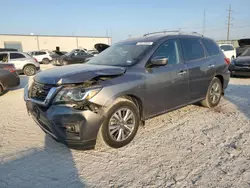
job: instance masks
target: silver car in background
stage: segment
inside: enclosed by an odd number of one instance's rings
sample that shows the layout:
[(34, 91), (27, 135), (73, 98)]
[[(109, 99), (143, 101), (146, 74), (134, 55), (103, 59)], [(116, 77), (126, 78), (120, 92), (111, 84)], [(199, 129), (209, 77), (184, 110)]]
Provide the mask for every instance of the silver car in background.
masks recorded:
[(23, 73), (28, 76), (31, 76), (36, 74), (36, 72), (40, 70), (40, 65), (35, 58), (25, 53), (19, 52), (9, 51), (5, 51), (7, 52), (0, 52), (0, 63), (9, 63), (14, 64), (14, 65), (18, 74)]

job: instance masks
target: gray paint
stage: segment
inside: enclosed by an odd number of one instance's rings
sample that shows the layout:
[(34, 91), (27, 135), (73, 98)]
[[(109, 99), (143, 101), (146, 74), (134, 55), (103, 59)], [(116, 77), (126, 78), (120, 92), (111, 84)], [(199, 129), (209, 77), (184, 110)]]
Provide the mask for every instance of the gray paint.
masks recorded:
[[(88, 102), (99, 106), (103, 111), (94, 115), (89, 110), (76, 112), (74, 108), (67, 108), (67, 118), (64, 114), (58, 115), (66, 105), (54, 106), (56, 105), (49, 106), (47, 118), (53, 121), (60, 122), (56, 125), (59, 126), (73, 117), (78, 113), (80, 118), (84, 118), (82, 126), (82, 134), (87, 131), (88, 135), (83, 135), (82, 141), (86, 139), (95, 139), (99, 128), (102, 122), (102, 117), (105, 116), (105, 108), (111, 105), (118, 98), (125, 95), (133, 96), (140, 100), (142, 104), (142, 119), (144, 120), (149, 118), (194, 102), (204, 99), (208, 88), (211, 81), (214, 76), (219, 76), (223, 78), (224, 83), (223, 88), (227, 87), (229, 80), (229, 75), (228, 68), (224, 61), (224, 55), (222, 51), (218, 55), (204, 58), (188, 62), (183, 59), (182, 63), (173, 65), (168, 65), (159, 67), (147, 68), (147, 64), (155, 51), (163, 42), (169, 39), (191, 37), (183, 35), (173, 35), (169, 36), (164, 35), (156, 36), (149, 36), (136, 39), (129, 39), (128, 41), (136, 42), (153, 41), (155, 45), (153, 45), (150, 51), (139, 61), (133, 66), (127, 68), (111, 66), (87, 65), (89, 64), (67, 66), (42, 72), (37, 75), (34, 79), (38, 82), (48, 84), (56, 84), (59, 80), (61, 84), (75, 84), (84, 82), (100, 76), (117, 76), (107, 80), (99, 82), (99, 86), (102, 86), (102, 90)], [(193, 38), (202, 38), (200, 37), (190, 36)]]

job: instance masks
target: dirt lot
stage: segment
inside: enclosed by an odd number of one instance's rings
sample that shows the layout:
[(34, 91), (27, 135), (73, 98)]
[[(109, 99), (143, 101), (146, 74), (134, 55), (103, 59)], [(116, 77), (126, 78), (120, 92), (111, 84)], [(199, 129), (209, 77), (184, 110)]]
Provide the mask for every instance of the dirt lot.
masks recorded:
[(40, 129), (26, 113), (25, 104), (23, 100), (23, 87), (28, 81), (28, 77), (22, 76), (22, 82), (20, 87), (11, 91), (0, 97), (0, 187), (37, 187), (94, 187), (234, 187), (241, 188), (250, 187), (250, 79), (238, 78), (232, 78), (226, 93), (219, 106), (214, 109), (208, 109), (193, 105), (181, 109), (155, 118), (146, 122), (146, 126), (140, 129), (133, 142), (126, 147), (117, 150), (97, 151), (93, 150), (87, 151), (81, 151), (71, 150), (47, 136)]

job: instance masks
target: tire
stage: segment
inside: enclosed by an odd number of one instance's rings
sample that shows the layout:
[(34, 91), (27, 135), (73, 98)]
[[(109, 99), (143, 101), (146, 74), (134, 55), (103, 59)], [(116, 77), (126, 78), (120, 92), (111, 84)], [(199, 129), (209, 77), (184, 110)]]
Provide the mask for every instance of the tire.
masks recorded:
[(24, 74), (28, 76), (32, 76), (36, 74), (36, 67), (33, 65), (26, 65), (23, 70)]
[(2, 86), (0, 84), (0, 97), (2, 95), (4, 91)]
[(205, 107), (212, 108), (216, 106), (217, 106), (220, 101), (223, 91), (221, 81), (216, 77), (214, 77), (211, 82), (210, 84), (206, 95), (206, 100), (205, 98), (202, 102), (201, 100), (201, 105)]
[(45, 64), (49, 64), (50, 60), (48, 58), (44, 58), (43, 60), (42, 58), (42, 63)]
[[(123, 98), (120, 98), (116, 100), (116, 101), (110, 108), (106, 110), (106, 117), (104, 121), (99, 130), (96, 144), (95, 149), (104, 149), (106, 146), (114, 148), (119, 148), (124, 146), (128, 144), (132, 141), (136, 134), (137, 133), (140, 121), (140, 114), (138, 109), (136, 105), (131, 101), (127, 99)], [(121, 112), (122, 120), (124, 122), (119, 122), (118, 117), (119, 112)], [(126, 111), (129, 115), (127, 121), (124, 121), (126, 116)]]

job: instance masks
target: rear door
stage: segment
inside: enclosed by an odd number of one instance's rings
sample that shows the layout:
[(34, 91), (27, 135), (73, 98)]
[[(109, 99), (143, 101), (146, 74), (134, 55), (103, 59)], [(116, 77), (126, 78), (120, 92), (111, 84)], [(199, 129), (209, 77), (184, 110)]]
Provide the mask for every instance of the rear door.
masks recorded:
[(215, 71), (215, 63), (213, 59), (211, 58), (212, 59), (207, 58), (206, 52), (204, 48), (200, 38), (199, 37), (195, 37), (193, 38), (182, 38), (181, 41), (184, 53), (185, 60), (189, 71), (189, 84), (190, 98), (190, 102), (193, 102), (202, 99), (206, 96), (207, 90), (211, 80), (214, 75)]
[(19, 70), (23, 69), (24, 62), (26, 59), (26, 57), (22, 54), (20, 53), (10, 52), (10, 60), (9, 62), (14, 64), (16, 69)]
[(147, 68), (146, 81), (146, 94), (147, 112), (146, 112), (149, 117), (186, 104), (188, 103), (189, 96), (188, 79), (188, 74), (187, 67), (183, 60), (180, 43), (178, 39), (170, 39), (166, 41), (159, 47), (151, 58), (159, 57), (163, 57), (168, 58), (168, 64), (164, 66), (155, 67)]

